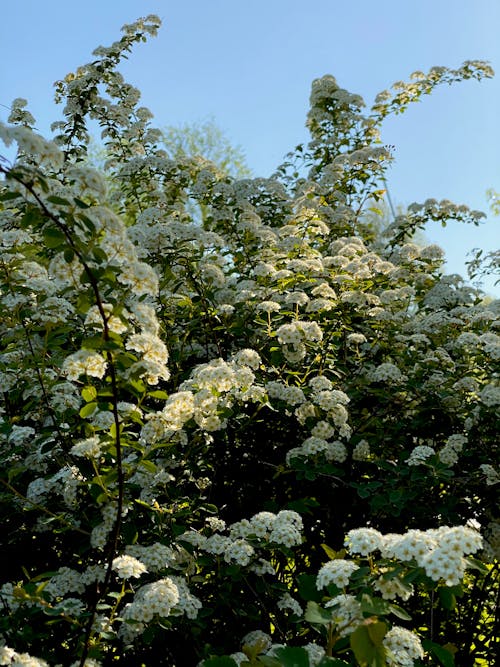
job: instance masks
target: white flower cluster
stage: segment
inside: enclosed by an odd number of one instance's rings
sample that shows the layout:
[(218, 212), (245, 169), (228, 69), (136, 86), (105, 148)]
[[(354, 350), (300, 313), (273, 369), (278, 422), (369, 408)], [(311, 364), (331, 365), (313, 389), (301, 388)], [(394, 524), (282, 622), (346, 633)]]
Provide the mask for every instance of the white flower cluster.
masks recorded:
[(295, 320), (295, 321), (281, 325), (276, 332), (277, 339), (282, 346), (283, 354), (290, 363), (297, 363), (303, 359), (306, 355), (306, 343), (319, 343), (323, 338), (323, 333), (318, 323), (313, 321), (309, 322), (308, 321)]
[(239, 351), (232, 357), (232, 361), (238, 365), (243, 366), (247, 366), (254, 370), (258, 369), (262, 362), (260, 355), (253, 349), (246, 348)]
[(102, 444), (97, 436), (93, 436), (84, 440), (77, 442), (70, 450), (73, 455), (79, 457), (85, 457), (91, 459), (95, 459), (99, 457), (101, 453), (102, 449)]
[[(103, 303), (102, 308), (104, 312), (106, 324), (109, 331), (119, 334), (123, 333), (127, 330), (127, 326), (120, 316), (112, 314), (113, 308), (112, 304)], [(103, 318), (99, 309), (95, 304), (88, 310), (85, 321), (86, 326), (94, 329), (103, 330), (104, 326)]]
[(139, 561), (144, 565), (148, 572), (157, 572), (166, 568), (175, 562), (175, 555), (172, 548), (158, 542), (148, 546), (144, 546), (139, 544), (129, 545), (126, 548), (126, 553)]
[(265, 386), (269, 397), (283, 401), (292, 406), (299, 405), (306, 402), (304, 393), (302, 389), (295, 385), (288, 385), (281, 381), (269, 381)]
[(479, 551), (482, 546), (482, 537), (477, 531), (467, 526), (445, 527), (423, 531), (412, 529), (402, 535), (396, 534), (384, 535), (372, 528), (361, 528), (352, 530), (347, 533), (345, 544), (350, 553), (366, 556), (376, 551), (380, 551), (382, 557), (396, 559), (403, 562), (417, 561), (417, 565), (425, 569), (427, 575), (435, 581), (444, 581), (448, 587), (459, 583), (463, 577), (467, 564), (465, 556)]
[[(50, 168), (56, 169), (60, 167), (64, 160), (64, 155), (58, 148), (54, 142), (50, 142), (45, 139), (28, 128), (23, 126), (10, 126), (0, 123), (0, 138), (6, 146), (9, 146), (13, 141), (17, 143), (19, 149), (24, 155), (35, 159), (37, 163), (42, 164)], [(22, 157), (18, 155), (18, 161), (23, 161)]]
[(360, 461), (367, 461), (370, 456), (370, 447), (368, 442), (364, 439), (361, 439), (356, 445), (353, 450), (352, 455), (353, 460)]
[(493, 466), (489, 464), (482, 464), (479, 466), (481, 471), (485, 477), (487, 487), (488, 486), (492, 486), (500, 483), (500, 476)]
[(410, 466), (417, 466), (425, 463), (428, 458), (435, 455), (435, 450), (431, 447), (423, 445), (417, 445), (412, 451), (406, 462)]
[(295, 458), (311, 458), (322, 453), (327, 461), (343, 462), (347, 457), (347, 449), (343, 443), (337, 440), (330, 442), (318, 437), (312, 436), (304, 441), (300, 446), (288, 451), (285, 459), (288, 465)]
[[(138, 296), (146, 295), (155, 296), (158, 294), (159, 281), (158, 276), (154, 269), (146, 263), (135, 261), (127, 263), (124, 267), (124, 271), (118, 275), (119, 282), (130, 288), (131, 292)], [(123, 252), (126, 259), (130, 256), (128, 247), (124, 253), (120, 246), (112, 245), (110, 242), (108, 250), (111, 250), (115, 258)]]
[(352, 333), (347, 335), (346, 341), (348, 345), (353, 347), (357, 347), (357, 346), (367, 342), (366, 336), (364, 334), (358, 333)]
[(49, 667), (49, 664), (45, 660), (31, 656), (27, 653), (19, 653), (5, 645), (0, 647), (0, 665), (12, 665), (18, 667)]
[(494, 407), (500, 404), (500, 387), (493, 384), (488, 384), (484, 386), (479, 395), (481, 401), (485, 406), (490, 407)]
[(226, 421), (221, 418), (219, 412), (225, 407), (231, 406), (235, 399), (245, 403), (261, 399), (265, 394), (264, 389), (254, 384), (255, 376), (252, 370), (260, 366), (260, 356), (254, 350), (245, 349), (237, 353), (230, 362), (218, 359), (196, 367), (193, 371), (190, 378), (181, 384), (179, 391), (170, 395), (162, 411), (146, 415), (147, 422), (143, 428), (141, 435), (148, 442), (153, 442), (170, 437), (172, 433), (181, 431), (190, 419), (194, 419), (198, 426), (206, 431), (216, 431), (225, 427)]
[(144, 331), (138, 334), (134, 334), (130, 336), (125, 345), (126, 349), (135, 351), (140, 355), (140, 359), (131, 366), (128, 371), (129, 375), (133, 376), (138, 373), (145, 378), (148, 384), (154, 385), (158, 384), (160, 378), (166, 380), (170, 379), (170, 374), (167, 363), (169, 357), (167, 348), (164, 342), (155, 334), (147, 331)]
[(328, 562), (320, 569), (316, 579), (316, 588), (319, 590), (333, 584), (340, 588), (343, 588), (348, 585), (351, 575), (360, 568), (355, 562), (342, 559), (336, 559)]
[(398, 384), (402, 382), (406, 379), (399, 368), (395, 364), (388, 362), (384, 362), (372, 371), (371, 376), (372, 381), (377, 382), (384, 382)]
[(412, 667), (415, 660), (424, 658), (424, 651), (420, 640), (417, 635), (404, 628), (397, 626), (393, 626), (387, 633), (383, 640), (384, 647), (390, 651), (389, 655), (388, 664), (391, 667)]
[(68, 356), (64, 361), (62, 370), (64, 375), (70, 380), (75, 381), (79, 380), (82, 375), (86, 375), (101, 379), (105, 374), (107, 363), (101, 354), (88, 350), (82, 349)]
[(352, 594), (341, 594), (334, 597), (325, 604), (325, 607), (332, 608), (333, 613), (332, 617), (332, 621), (335, 625), (340, 637), (344, 637), (350, 635), (355, 629), (361, 625), (364, 619), (360, 602)]
[(220, 556), (228, 563), (237, 563), (243, 567), (251, 566), (253, 570), (261, 574), (275, 574), (275, 570), (268, 561), (257, 557), (256, 548), (270, 546), (274, 543), (290, 548), (301, 544), (303, 523), (299, 514), (290, 510), (283, 510), (276, 514), (269, 512), (261, 512), (255, 515), (250, 520), (246, 519), (228, 526), (229, 536), (216, 532), (208, 537), (196, 531), (190, 531), (179, 536), (178, 540), (188, 542), (196, 548), (209, 553)]
[(298, 513), (290, 510), (282, 510), (277, 514), (266, 512), (261, 512), (255, 515), (249, 520), (244, 520), (230, 526), (230, 533), (231, 537), (247, 537), (253, 535), (264, 539), (269, 542), (283, 545), (287, 547), (297, 546), (301, 544), (302, 540), (301, 532), (303, 528), (303, 524), (302, 519)]
[(443, 448), (438, 452), (439, 460), (446, 465), (453, 466), (458, 460), (458, 456), (462, 451), (464, 446), (467, 442), (467, 437), (461, 434), (454, 434), (448, 438)]
[(181, 430), (186, 422), (194, 416), (195, 404), (193, 393), (189, 391), (182, 391), (170, 395), (161, 413), (161, 420), (164, 424), (164, 428), (168, 430), (175, 431)]
[(367, 556), (369, 554), (381, 549), (383, 542), (383, 535), (375, 529), (371, 528), (357, 528), (349, 531), (346, 536), (345, 545), (350, 553), (354, 554), (357, 553), (363, 556)]
[(140, 578), (142, 574), (148, 571), (144, 563), (132, 556), (126, 554), (114, 558), (112, 565), (113, 570), (116, 572), (118, 577), (122, 579)]
[(39, 477), (30, 482), (26, 492), (26, 496), (29, 501), (37, 503), (45, 501), (47, 494), (52, 493), (61, 495), (65, 503), (69, 508), (73, 509), (76, 501), (78, 489), (84, 478), (76, 466), (64, 466), (57, 471), (52, 477)]
[(492, 332), (487, 332), (489, 333), (482, 334), (479, 339), (483, 347), (484, 352), (493, 360), (496, 361), (500, 360), (500, 336)]
[(373, 584), (373, 588), (382, 594), (383, 599), (391, 600), (398, 597), (405, 601), (410, 598), (414, 591), (413, 586), (406, 583), (403, 583), (399, 577), (395, 576), (393, 572), (384, 568), (382, 571), (381, 575)]
[(484, 551), (487, 557), (493, 560), (495, 559), (500, 560), (500, 521), (492, 521), (486, 526), (485, 536)]
[(179, 595), (179, 599), (175, 607), (176, 611), (183, 613), (187, 618), (192, 620), (197, 618), (198, 612), (202, 607), (201, 601), (195, 596), (191, 592), (185, 579), (179, 576), (173, 576), (169, 577), (176, 587)]
[[(276, 659), (278, 650), (286, 646), (282, 644), (273, 644), (270, 635), (259, 630), (255, 630), (247, 634), (242, 640), (242, 647), (246, 646), (253, 649), (254, 651), (258, 651), (259, 655)], [(325, 650), (320, 646), (312, 642), (303, 646), (308, 655), (310, 667), (314, 667), (319, 664), (325, 655)], [(229, 655), (235, 662), (239, 666), (248, 661), (248, 656), (241, 651)], [(206, 662), (202, 662), (199, 667), (203, 667)]]
[(289, 593), (285, 593), (278, 601), (277, 606), (280, 609), (284, 611), (289, 610), (293, 614), (297, 616), (302, 616), (303, 611), (300, 605)]
[(133, 601), (126, 604), (122, 613), (122, 617), (124, 622), (119, 632), (126, 638), (133, 638), (134, 636), (143, 632), (146, 624), (153, 620), (155, 616), (166, 618), (170, 615), (172, 608), (178, 604), (180, 599), (179, 589), (170, 577), (167, 577), (143, 586), (139, 588), (135, 594)]
[(83, 593), (85, 589), (84, 580), (80, 572), (67, 567), (63, 566), (50, 579), (44, 588), (45, 592), (52, 596), (63, 596), (70, 592)]

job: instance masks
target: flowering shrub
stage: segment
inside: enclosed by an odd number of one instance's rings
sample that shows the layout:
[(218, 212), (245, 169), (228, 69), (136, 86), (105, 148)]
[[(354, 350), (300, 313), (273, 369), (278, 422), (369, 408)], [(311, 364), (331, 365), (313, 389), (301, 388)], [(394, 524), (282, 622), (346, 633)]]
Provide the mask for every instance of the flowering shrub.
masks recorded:
[[(78, 665), (333, 665), (492, 664), (500, 547), (497, 486), (500, 479), (495, 428), (500, 392), (497, 382), (499, 302), (485, 304), (479, 291), (443, 271), (443, 252), (435, 246), (419, 247), (411, 235), (428, 220), (478, 222), (482, 214), (442, 200), (412, 205), (384, 231), (373, 221), (391, 155), (378, 138), (383, 119), (442, 83), (491, 76), (490, 66), (473, 60), (457, 70), (435, 68), (381, 94), (367, 114), (362, 99), (341, 89), (330, 75), (313, 82), (308, 123), (312, 142), (297, 148), (271, 178), (234, 179), (200, 156), (167, 157), (134, 88), (115, 69), (134, 44), (157, 32), (159, 20), (150, 16), (124, 28), (120, 41), (94, 51), (94, 60), (57, 83), (57, 100), (66, 104), (52, 142), (37, 135), (24, 100), (15, 100), (8, 125), (0, 125), (1, 141), (18, 146), (16, 160), (0, 162), (1, 334), (0, 370), (3, 390), (0, 472), (5, 561), (0, 588), (0, 665)], [(108, 158), (101, 173), (86, 164), (89, 118), (100, 126)]]

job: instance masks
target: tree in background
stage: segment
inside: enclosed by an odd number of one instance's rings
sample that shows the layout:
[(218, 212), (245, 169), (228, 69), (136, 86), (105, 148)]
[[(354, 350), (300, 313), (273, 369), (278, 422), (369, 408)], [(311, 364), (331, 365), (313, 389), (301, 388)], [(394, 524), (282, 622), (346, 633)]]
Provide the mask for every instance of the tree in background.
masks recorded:
[(162, 130), (162, 144), (168, 156), (176, 160), (182, 157), (193, 157), (198, 156), (210, 161), (223, 173), (230, 177), (238, 179), (249, 178), (252, 174), (246, 163), (245, 155), (240, 146), (234, 146), (213, 118), (200, 122), (186, 123), (180, 126), (168, 126)]
[[(494, 276), (498, 276), (495, 284), (500, 283), (500, 251), (496, 250), (485, 253), (481, 248), (474, 248), (469, 254), (471, 258), (467, 263), (468, 276), (472, 280), (483, 277), (487, 275)], [(488, 189), (487, 195), (490, 205), (491, 212), (496, 216), (500, 215), (500, 195), (493, 189)]]
[[(57, 83), (57, 99), (66, 104), (53, 143), (35, 134), (23, 100), (15, 102), (10, 126), (0, 125), (0, 139), (19, 148), (15, 163), (0, 162), (1, 319), (0, 324), (2, 390), (0, 474), (4, 564), (0, 589), (0, 664), (94, 666), (98, 665), (329, 666), (490, 665), (497, 650), (499, 552), (497, 412), (498, 408), (499, 302), (483, 303), (482, 293), (443, 271), (443, 252), (436, 246), (419, 247), (410, 239), (429, 220), (480, 223), (481, 213), (431, 198), (398, 214), (381, 237), (367, 220), (374, 203), (383, 197), (384, 174), (392, 155), (379, 141), (383, 119), (440, 84), (492, 75), (484, 62), (468, 62), (458, 69), (434, 68), (382, 93), (366, 113), (362, 98), (340, 88), (332, 75), (313, 81), (308, 119), (311, 141), (295, 150), (272, 178), (234, 178), (220, 165), (188, 152), (168, 155), (161, 132), (150, 126), (151, 113), (139, 104), (140, 94), (115, 69), (134, 44), (157, 32), (159, 20), (152, 16), (125, 27), (121, 40), (95, 51), (94, 60)], [(89, 118), (99, 124), (108, 157), (100, 172), (88, 166)], [(203, 209), (201, 219), (193, 214), (192, 203)]]

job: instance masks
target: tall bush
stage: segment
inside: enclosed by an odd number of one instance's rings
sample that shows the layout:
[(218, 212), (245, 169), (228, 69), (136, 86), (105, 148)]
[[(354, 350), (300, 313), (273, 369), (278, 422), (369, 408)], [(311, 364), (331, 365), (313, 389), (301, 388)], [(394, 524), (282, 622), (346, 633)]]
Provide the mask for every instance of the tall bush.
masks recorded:
[[(313, 81), (308, 120), (312, 141), (295, 149), (271, 178), (234, 179), (200, 156), (171, 159), (160, 148), (161, 134), (150, 126), (151, 113), (139, 104), (140, 92), (125, 82), (116, 68), (135, 43), (155, 34), (160, 22), (151, 16), (124, 27), (121, 40), (94, 51), (94, 60), (57, 83), (57, 101), (64, 103), (64, 120), (55, 124), (52, 142), (38, 136), (24, 100), (15, 100), (8, 125), (0, 125), (0, 139), (18, 147), (15, 161), (0, 163), (2, 440), (0, 460), (1, 510), (4, 531), (0, 664), (37, 665), (332, 665), (493, 664), (499, 552), (497, 411), (500, 395), (497, 380), (499, 307), (457, 276), (444, 275), (442, 250), (413, 244), (411, 236), (429, 220), (479, 223), (482, 214), (443, 200), (413, 204), (385, 230), (374, 222), (392, 154), (379, 140), (383, 120), (441, 84), (491, 76), (489, 65), (472, 60), (456, 70), (436, 67), (380, 94), (367, 112), (362, 98), (341, 89), (331, 75)], [(88, 120), (99, 124), (109, 157), (101, 174), (87, 165)]]

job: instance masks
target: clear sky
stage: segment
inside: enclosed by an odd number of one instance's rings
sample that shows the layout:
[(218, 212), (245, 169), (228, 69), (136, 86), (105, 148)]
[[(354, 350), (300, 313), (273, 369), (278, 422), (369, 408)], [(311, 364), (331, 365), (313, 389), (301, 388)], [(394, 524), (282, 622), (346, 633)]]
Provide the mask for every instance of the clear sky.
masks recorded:
[[(50, 124), (61, 112), (53, 103), (53, 82), (89, 60), (93, 49), (118, 39), (121, 25), (153, 12), (164, 22), (158, 37), (137, 47), (120, 71), (143, 92), (143, 104), (153, 111), (157, 127), (214, 118), (234, 144), (242, 145), (254, 174), (268, 176), (287, 151), (308, 137), (304, 128), (311, 80), (330, 72), (344, 88), (362, 95), (369, 105), (377, 93), (399, 80), (406, 80), (415, 69), (425, 71), (435, 65), (458, 67), (465, 59), (487, 59), (499, 73), (495, 79), (446, 86), (386, 123), (383, 140), (395, 148), (395, 161), (387, 178), (393, 202), (405, 204), (430, 198), (446, 198), (487, 212), (486, 190), (491, 186), (500, 190), (500, 0), (377, 0), (357, 0), (353, 2), (330, 0), (45, 0), (3, 1), (0, 28), (0, 104), (8, 106), (15, 97), (26, 97), (40, 131), (48, 136)], [(472, 247), (498, 248), (500, 219), (489, 215), (487, 222), (478, 228), (465, 226), (429, 227), (425, 236), (446, 250), (449, 271), (465, 274), (464, 260)], [(488, 292), (500, 296), (500, 287), (490, 281), (483, 283)], [(0, 119), (5, 121), (9, 111), (1, 106)]]

